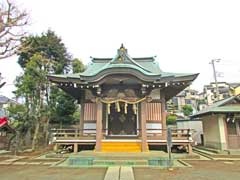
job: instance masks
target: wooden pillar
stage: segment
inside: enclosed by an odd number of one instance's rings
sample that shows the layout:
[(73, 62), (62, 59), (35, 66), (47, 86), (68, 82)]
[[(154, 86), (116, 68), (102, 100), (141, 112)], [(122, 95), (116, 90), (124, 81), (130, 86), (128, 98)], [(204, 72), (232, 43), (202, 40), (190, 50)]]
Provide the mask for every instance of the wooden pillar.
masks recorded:
[[(225, 139), (226, 139), (226, 149), (229, 149), (228, 130), (227, 130), (227, 122), (226, 122), (226, 118), (224, 119), (224, 131), (225, 131)], [(240, 129), (239, 129), (239, 134), (240, 134)], [(239, 127), (240, 128), (240, 126)], [(236, 122), (237, 123), (237, 122)], [(238, 127), (238, 126), (237, 126)]]
[(188, 153), (191, 154), (192, 154), (192, 146), (189, 142), (188, 147)]
[(141, 127), (142, 143), (142, 152), (144, 152), (148, 151), (147, 137), (146, 130), (146, 103), (144, 100), (141, 104)]
[(98, 153), (99, 152), (101, 151), (101, 147), (102, 133), (102, 103), (99, 101), (97, 101), (97, 111), (96, 126), (96, 144), (95, 149)]
[(53, 150), (55, 151), (53, 152), (58, 152), (58, 147), (60, 146), (56, 143), (57, 144), (54, 144)]
[(84, 135), (83, 134), (84, 124), (84, 102), (81, 102), (81, 106), (80, 119), (79, 127), (80, 131), (79, 134), (80, 132), (80, 136)]
[(76, 143), (75, 142), (73, 146), (74, 146), (73, 152), (74, 150), (74, 153), (78, 153), (78, 144)]
[(161, 91), (160, 93), (161, 107), (161, 115), (162, 129), (164, 129), (162, 133), (163, 133), (163, 138), (166, 139), (166, 132), (167, 134), (166, 129), (167, 129), (166, 120), (166, 109), (165, 105), (166, 107), (165, 93)]

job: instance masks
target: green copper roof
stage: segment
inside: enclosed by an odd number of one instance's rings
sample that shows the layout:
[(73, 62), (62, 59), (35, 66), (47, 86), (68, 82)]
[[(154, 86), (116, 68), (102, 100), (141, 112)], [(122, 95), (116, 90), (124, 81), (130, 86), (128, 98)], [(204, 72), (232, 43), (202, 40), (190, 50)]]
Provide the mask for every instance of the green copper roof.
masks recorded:
[(108, 69), (119, 68), (127, 68), (136, 70), (148, 76), (159, 75), (161, 75), (161, 71), (158, 64), (155, 60), (154, 58), (146, 58), (146, 60), (142, 59), (132, 58), (128, 55), (127, 50), (122, 45), (118, 51), (116, 56), (112, 59), (98, 59), (98, 60), (93, 58), (92, 62), (89, 64), (85, 72), (82, 73), (81, 76), (94, 76), (99, 73), (103, 71)]
[(150, 81), (152, 82), (161, 78), (169, 77), (173, 78), (184, 77), (188, 77), (189, 82), (193, 80), (197, 77), (197, 74), (176, 73), (164, 72), (160, 69), (158, 62), (156, 61), (154, 57), (136, 58), (131, 58), (128, 54), (127, 50), (122, 46), (117, 50), (117, 55), (113, 58), (92, 58), (92, 63), (88, 64), (87, 68), (84, 72), (75, 74), (55, 75), (49, 75), (50, 79), (52, 78), (65, 79), (65, 80), (69, 78), (72, 79), (78, 79), (87, 82), (91, 82), (96, 81), (107, 74), (116, 74), (120, 73), (125, 74), (131, 74), (143, 80)]
[(130, 64), (124, 63), (120, 64), (113, 64), (109, 62), (109, 63), (103, 65), (102, 63), (94, 63), (90, 64), (85, 72), (81, 73), (81, 76), (94, 76), (100, 72), (101, 72), (107, 69), (120, 68), (127, 68), (136, 70), (148, 76), (156, 75), (160, 75), (160, 73), (157, 74), (146, 69), (141, 67), (134, 64)]
[[(238, 96), (233, 96), (217, 102), (207, 108), (200, 111), (193, 115), (192, 116), (192, 117), (196, 117), (211, 113), (240, 113), (240, 95), (236, 95)], [(237, 100), (239, 103), (235, 105), (234, 106), (230, 104), (230, 103), (235, 100)]]

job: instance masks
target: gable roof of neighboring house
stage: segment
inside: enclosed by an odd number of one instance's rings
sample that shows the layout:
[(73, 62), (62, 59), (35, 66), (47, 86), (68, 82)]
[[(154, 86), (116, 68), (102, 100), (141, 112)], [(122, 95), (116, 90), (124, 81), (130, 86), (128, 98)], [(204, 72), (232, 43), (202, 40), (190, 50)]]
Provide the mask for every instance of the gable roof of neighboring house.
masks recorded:
[(6, 104), (4, 103), (8, 102), (9, 99), (7, 97), (0, 95), (0, 104)]
[(230, 88), (236, 88), (240, 86), (240, 83), (229, 83)]
[(0, 104), (6, 104), (10, 102), (15, 102), (15, 101), (5, 96), (1, 95), (0, 96)]
[[(191, 116), (192, 118), (197, 117), (209, 114), (216, 113), (214, 114), (227, 113), (240, 113), (240, 95), (236, 95), (219, 101), (213, 104), (205, 109), (202, 110)], [(234, 105), (232, 104), (235, 103)]]

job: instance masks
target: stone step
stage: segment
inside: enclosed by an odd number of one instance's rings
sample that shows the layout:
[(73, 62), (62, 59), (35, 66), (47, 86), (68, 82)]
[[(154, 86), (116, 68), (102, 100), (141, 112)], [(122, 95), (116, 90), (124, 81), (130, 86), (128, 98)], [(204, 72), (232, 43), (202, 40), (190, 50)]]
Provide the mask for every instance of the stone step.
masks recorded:
[(207, 152), (203, 150), (197, 149), (193, 149), (194, 152), (200, 155), (205, 157), (206, 158), (213, 160), (215, 158), (211, 157), (211, 156), (212, 155)]
[(207, 155), (214, 155), (217, 153), (214, 153), (205, 149), (199, 148), (194, 147), (193, 150), (199, 152), (200, 152)]
[(220, 151), (215, 149), (204, 147), (193, 147), (194, 150), (202, 151), (202, 152), (210, 155), (214, 155), (220, 153)]
[(126, 165), (124, 166), (131, 165), (148, 165), (148, 160), (134, 160), (128, 159), (130, 160), (116, 160), (112, 159), (114, 160), (94, 160), (93, 163), (95, 165), (123, 165), (121, 166)]

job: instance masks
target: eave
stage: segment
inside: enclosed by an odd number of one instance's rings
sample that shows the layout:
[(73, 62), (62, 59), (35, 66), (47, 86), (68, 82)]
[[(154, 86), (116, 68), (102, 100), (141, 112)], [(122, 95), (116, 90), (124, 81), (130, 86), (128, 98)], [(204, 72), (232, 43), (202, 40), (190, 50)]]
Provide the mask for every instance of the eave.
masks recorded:
[(109, 70), (103, 71), (95, 76), (87, 77), (83, 77), (80, 75), (77, 77), (70, 74), (71, 75), (48, 75), (48, 79), (52, 82), (57, 83), (74, 83), (82, 85), (92, 84), (96, 84), (106, 77), (112, 75), (131, 75), (137, 78), (142, 82), (145, 83), (149, 83), (160, 84), (168, 82), (168, 83), (172, 83), (185, 82), (191, 82), (195, 80), (198, 75), (199, 74), (191, 74), (187, 75), (183, 74), (181, 77), (181, 74), (174, 75), (174, 73), (170, 74), (165, 74), (165, 73), (157, 75), (147, 76), (140, 72), (132, 69), (113, 69)]

